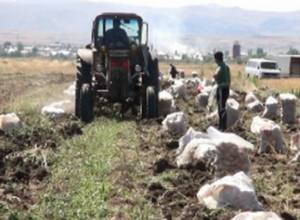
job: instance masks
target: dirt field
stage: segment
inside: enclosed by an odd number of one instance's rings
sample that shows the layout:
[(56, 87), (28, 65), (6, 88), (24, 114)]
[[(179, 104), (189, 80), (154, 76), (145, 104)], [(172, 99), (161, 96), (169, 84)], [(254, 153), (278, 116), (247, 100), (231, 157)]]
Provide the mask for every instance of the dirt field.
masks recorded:
[(0, 103), (2, 112), (8, 106), (12, 107), (11, 104), (20, 104), (21, 100), (15, 101), (20, 97), (26, 95), (26, 103), (31, 95), (36, 99), (39, 92), (48, 93), (39, 98), (47, 101), (47, 99), (57, 95), (64, 88), (75, 79), (75, 64), (69, 61), (64, 61), (40, 59), (33, 59), (0, 59), (0, 92), (1, 96)]
[[(54, 120), (40, 115), (40, 107), (53, 100), (63, 99), (62, 92), (74, 79), (74, 64), (67, 61), (25, 60), (0, 60), (0, 113), (14, 111), (18, 114), (25, 125), (22, 129), (13, 133), (0, 133), (0, 219), (83, 219), (229, 219), (239, 212), (229, 209), (209, 210), (197, 202), (196, 194), (201, 186), (214, 180), (214, 172), (204, 165), (185, 169), (178, 169), (175, 165), (175, 151), (178, 146), (178, 140), (161, 134), (161, 118), (154, 120), (122, 120), (114, 115), (101, 116), (91, 124), (85, 126), (72, 116)], [(273, 211), (282, 216), (283, 219), (300, 219), (300, 164), (288, 164), (293, 155), (290, 151), (287, 155), (269, 154), (260, 155), (254, 152), (251, 156), (252, 165), (250, 175), (253, 180), (259, 200), (266, 210)], [(217, 124), (217, 119), (207, 120), (205, 112), (194, 112), (194, 99), (189, 99), (189, 102), (177, 101), (178, 109), (183, 111), (188, 115), (189, 125), (201, 132)], [(249, 132), (251, 120), (254, 114), (243, 114), (241, 125), (231, 130), (258, 147), (258, 139)], [(232, 65), (234, 88), (239, 91), (252, 89), (257, 82), (245, 79), (242, 74), (243, 66)], [(183, 68), (187, 73), (195, 70), (205, 76), (210, 76), (214, 71), (216, 65), (210, 64), (201, 65), (179, 64), (177, 68)], [(271, 79), (259, 82), (276, 89), (283, 86), (288, 92), (294, 79), (284, 79), (277, 86)], [(290, 135), (300, 130), (300, 125), (283, 126), (285, 142), (289, 142)], [(259, 94), (263, 99), (271, 91), (262, 89)], [(240, 102), (245, 113), (246, 110), (242, 100), (245, 93), (241, 93)], [(161, 69), (165, 74), (168, 65), (163, 63)], [(25, 72), (24, 66), (28, 67)]]
[[(20, 209), (23, 212), (39, 201), (40, 193), (47, 185), (50, 172), (48, 168), (52, 164), (50, 159), (59, 146), (59, 141), (81, 133), (79, 124), (71, 117), (56, 121), (50, 120), (40, 115), (41, 107), (51, 101), (60, 97), (64, 89), (74, 81), (74, 76), (71, 72), (72, 63), (58, 61), (22, 59), (2, 59), (0, 62), (0, 97), (1, 113), (12, 112), (16, 112), (23, 122), (23, 128), (18, 131), (10, 133), (0, 133), (0, 197), (1, 202), (0, 209), (0, 218), (13, 217), (15, 212)], [(6, 215), (7, 212), (11, 214)]]
[[(213, 181), (214, 177), (212, 172), (204, 166), (198, 167), (191, 167), (188, 169), (176, 169), (175, 158), (175, 150), (178, 145), (177, 140), (169, 139), (160, 135), (160, 130), (161, 126), (159, 121), (150, 125), (148, 123), (143, 123), (140, 128), (143, 137), (142, 148), (146, 148), (145, 152), (149, 151), (153, 154), (148, 164), (152, 164), (152, 171), (155, 176), (158, 176), (156, 181), (148, 185), (148, 195), (155, 206), (161, 210), (165, 218), (170, 219), (193, 219), (194, 216), (197, 219), (229, 219), (234, 216), (237, 212), (230, 210), (223, 210), (211, 211), (200, 205), (195, 196), (201, 186), (205, 183)], [(292, 159), (293, 154), (284, 155), (272, 154), (265, 154), (261, 155), (254, 153), (251, 157), (252, 166), (250, 171), (257, 193), (259, 199), (263, 204), (265, 209), (274, 211), (279, 214), (285, 219), (299, 219), (300, 208), (299, 203), (300, 196), (299, 191), (300, 184), (299, 180), (300, 174), (300, 168), (298, 164), (292, 165), (287, 163)], [(210, 126), (217, 126), (217, 120), (207, 121), (204, 114), (193, 112), (194, 102), (187, 103), (181, 101), (179, 105), (180, 110), (188, 111), (189, 123), (195, 130), (205, 131)], [(229, 130), (250, 141), (257, 147), (259, 144), (259, 140), (249, 132), (251, 120), (255, 114), (243, 115), (241, 126)], [(299, 125), (296, 126), (286, 127), (284, 131), (287, 142), (290, 134), (299, 129)], [(156, 158), (153, 162), (152, 158)]]

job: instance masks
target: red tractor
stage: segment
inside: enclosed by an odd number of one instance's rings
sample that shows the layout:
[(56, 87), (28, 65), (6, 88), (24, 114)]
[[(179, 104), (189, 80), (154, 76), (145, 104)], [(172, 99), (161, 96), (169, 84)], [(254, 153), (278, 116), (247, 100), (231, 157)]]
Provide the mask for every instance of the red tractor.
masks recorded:
[(110, 103), (122, 103), (121, 113), (124, 114), (129, 108), (136, 109), (136, 114), (140, 113), (143, 118), (152, 118), (158, 116), (159, 69), (158, 68), (158, 60), (152, 57), (148, 45), (148, 24), (144, 22), (142, 18), (136, 14), (122, 13), (103, 13), (95, 18), (93, 23), (92, 38), (92, 42), (83, 49), (79, 49), (77, 53), (76, 97), (75, 102), (75, 115), (85, 122), (89, 122), (93, 120), (94, 116), (94, 107), (101, 104), (100, 100), (105, 100)]

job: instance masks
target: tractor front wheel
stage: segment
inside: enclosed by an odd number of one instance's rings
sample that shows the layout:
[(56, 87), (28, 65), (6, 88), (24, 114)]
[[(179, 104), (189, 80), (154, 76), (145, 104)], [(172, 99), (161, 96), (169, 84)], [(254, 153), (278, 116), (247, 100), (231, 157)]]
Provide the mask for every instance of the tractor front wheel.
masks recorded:
[(158, 116), (157, 112), (158, 108), (157, 98), (156, 93), (154, 87), (150, 86), (148, 86), (146, 90), (146, 117), (149, 118), (154, 118)]
[(92, 121), (94, 117), (93, 102), (94, 102), (93, 97), (93, 96), (90, 84), (85, 83), (85, 84), (82, 85), (80, 92), (79, 108), (80, 110), (80, 117), (82, 121), (87, 123)]

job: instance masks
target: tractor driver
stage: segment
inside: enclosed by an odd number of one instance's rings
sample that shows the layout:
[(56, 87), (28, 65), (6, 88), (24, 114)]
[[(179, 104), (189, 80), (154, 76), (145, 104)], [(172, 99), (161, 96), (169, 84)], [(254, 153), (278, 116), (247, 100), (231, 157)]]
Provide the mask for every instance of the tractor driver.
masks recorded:
[(105, 45), (110, 48), (113, 47), (129, 47), (129, 39), (127, 34), (125, 30), (121, 28), (120, 27), (121, 23), (119, 19), (114, 19), (113, 22), (113, 28), (110, 29), (105, 32), (104, 41)]

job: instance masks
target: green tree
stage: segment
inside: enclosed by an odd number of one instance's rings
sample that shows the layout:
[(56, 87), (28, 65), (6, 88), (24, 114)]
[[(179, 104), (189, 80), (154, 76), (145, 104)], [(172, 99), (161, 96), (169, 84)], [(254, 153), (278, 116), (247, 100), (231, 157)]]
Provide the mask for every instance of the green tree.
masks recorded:
[(9, 41), (5, 41), (7, 42), (4, 42), (3, 47), (6, 49), (10, 48), (12, 45), (13, 44)]
[(38, 48), (37, 47), (33, 47), (32, 51), (32, 55), (35, 56), (38, 54)]
[(18, 52), (21, 52), (24, 48), (24, 46), (22, 42), (18, 42), (17, 44), (17, 48)]
[(299, 55), (300, 53), (296, 48), (290, 47), (287, 53), (289, 55)]
[(266, 57), (267, 54), (264, 52), (263, 48), (257, 48), (256, 51), (256, 57), (258, 58), (262, 58)]

